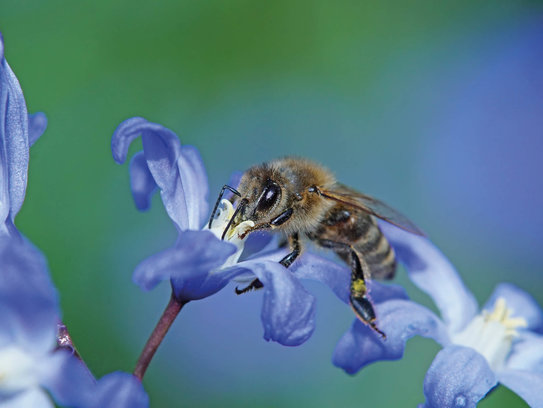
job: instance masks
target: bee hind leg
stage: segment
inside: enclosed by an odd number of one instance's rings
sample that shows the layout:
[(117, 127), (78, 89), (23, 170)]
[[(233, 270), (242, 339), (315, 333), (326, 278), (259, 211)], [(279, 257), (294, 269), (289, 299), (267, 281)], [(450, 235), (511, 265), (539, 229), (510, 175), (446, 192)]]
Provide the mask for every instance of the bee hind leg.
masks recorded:
[(358, 319), (367, 325), (384, 339), (386, 339), (386, 334), (379, 329), (376, 324), (376, 318), (373, 306), (371, 302), (365, 295), (361, 297), (356, 296), (351, 293), (350, 298), (350, 302), (351, 306), (355, 313)]
[(350, 295), (350, 304), (356, 315), (361, 321), (367, 325), (384, 339), (386, 339), (386, 335), (376, 326), (376, 317), (373, 305), (367, 295), (367, 288), (359, 256), (353, 248), (351, 253), (353, 268), (351, 276)]
[(317, 240), (319, 245), (333, 250), (342, 258), (346, 260), (350, 260), (351, 269), (352, 271), (351, 275), (350, 294), (350, 304), (358, 319), (367, 325), (384, 339), (386, 339), (386, 335), (377, 327), (375, 311), (373, 305), (367, 295), (367, 289), (366, 282), (359, 253), (350, 245), (345, 243), (325, 239)]

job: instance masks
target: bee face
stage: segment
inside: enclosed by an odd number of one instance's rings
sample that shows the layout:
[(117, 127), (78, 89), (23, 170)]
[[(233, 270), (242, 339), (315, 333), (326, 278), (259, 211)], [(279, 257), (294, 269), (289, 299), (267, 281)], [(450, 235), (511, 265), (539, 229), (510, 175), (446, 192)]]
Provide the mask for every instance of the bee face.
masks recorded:
[(251, 220), (257, 222), (268, 220), (272, 218), (282, 206), (284, 200), (288, 194), (287, 190), (281, 187), (281, 177), (278, 182), (271, 171), (264, 166), (258, 166), (247, 171), (242, 178), (239, 188), (241, 196), (245, 199), (247, 203), (240, 217), (240, 221)]

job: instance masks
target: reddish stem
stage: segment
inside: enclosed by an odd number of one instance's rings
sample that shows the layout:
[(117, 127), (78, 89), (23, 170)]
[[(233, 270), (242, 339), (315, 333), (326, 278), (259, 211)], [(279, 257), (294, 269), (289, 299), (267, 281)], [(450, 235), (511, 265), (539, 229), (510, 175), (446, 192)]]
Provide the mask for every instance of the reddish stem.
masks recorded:
[(142, 380), (149, 365), (155, 353), (181, 309), (188, 302), (181, 302), (174, 297), (173, 292), (170, 300), (156, 326), (144, 347), (134, 370), (134, 375), (141, 380)]

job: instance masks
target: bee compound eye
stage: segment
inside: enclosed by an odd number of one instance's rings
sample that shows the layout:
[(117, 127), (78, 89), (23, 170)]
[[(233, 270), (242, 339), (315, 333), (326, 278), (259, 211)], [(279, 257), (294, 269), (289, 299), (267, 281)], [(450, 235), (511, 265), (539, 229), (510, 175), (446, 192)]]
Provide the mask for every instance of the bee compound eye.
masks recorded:
[(281, 191), (279, 186), (275, 182), (269, 181), (258, 200), (257, 207), (257, 211), (266, 211), (273, 207), (281, 195)]

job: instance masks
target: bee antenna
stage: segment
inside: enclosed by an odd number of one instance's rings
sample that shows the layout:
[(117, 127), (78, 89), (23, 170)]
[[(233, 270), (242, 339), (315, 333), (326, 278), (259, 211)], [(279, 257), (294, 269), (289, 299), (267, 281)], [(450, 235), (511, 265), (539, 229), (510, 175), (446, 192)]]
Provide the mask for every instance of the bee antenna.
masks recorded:
[(234, 188), (228, 185), (224, 185), (221, 190), (219, 194), (213, 209), (213, 211), (209, 220), (208, 227), (210, 230), (212, 223), (212, 222), (215, 216), (220, 202), (223, 196), (226, 189), (227, 189), (241, 198), (241, 194)]
[(227, 232), (230, 228), (237, 215), (241, 212), (239, 211), (244, 211), (246, 204), (247, 206), (248, 200), (244, 198), (245, 199), (242, 199), (240, 203), (236, 209), (234, 213), (230, 219), (223, 232), (220, 240), (224, 240), (225, 237)]

